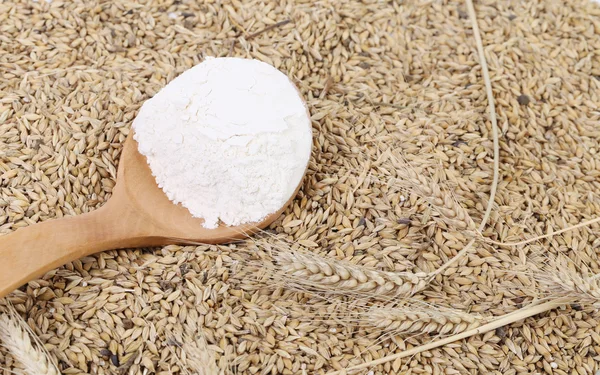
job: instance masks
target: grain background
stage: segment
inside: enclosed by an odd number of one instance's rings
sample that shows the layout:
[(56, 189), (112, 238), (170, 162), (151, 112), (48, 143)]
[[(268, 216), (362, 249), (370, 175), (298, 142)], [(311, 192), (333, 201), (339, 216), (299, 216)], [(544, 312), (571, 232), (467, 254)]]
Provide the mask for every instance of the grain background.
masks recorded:
[[(111, 195), (121, 148), (139, 106), (172, 79), (208, 56), (241, 56), (266, 61), (288, 74), (306, 98), (313, 119), (314, 145), (310, 169), (297, 199), (268, 232), (253, 240), (226, 246), (176, 246), (107, 252), (78, 260), (33, 281), (8, 297), (44, 343), (64, 374), (177, 374), (191, 371), (175, 334), (196, 323), (219, 364), (242, 374), (320, 374), (381, 357), (434, 339), (434, 334), (388, 334), (354, 317), (364, 313), (369, 295), (356, 299), (315, 294), (282, 282), (268, 270), (244, 273), (270, 257), (270, 248), (295, 249), (383, 272), (432, 272), (469, 242), (462, 224), (445, 219), (417, 192), (389, 183), (399, 176), (397, 154), (446, 192), (478, 224), (485, 209), (492, 179), (492, 145), (485, 92), (468, 15), (462, 2), (433, 0), (297, 1), (50, 1), (5, 1), (0, 2), (0, 234), (52, 218), (84, 213), (102, 206)], [(494, 210), (484, 235), (497, 241), (512, 241), (558, 229), (599, 216), (600, 6), (583, 0), (559, 1), (482, 0), (475, 3), (491, 76), (500, 129), (500, 182)], [(503, 328), (371, 369), (369, 374), (593, 374), (600, 369), (600, 315), (591, 303), (584, 301)], [(479, 243), (468, 256), (436, 277), (429, 287), (412, 296), (417, 300), (490, 318), (509, 312), (545, 295), (544, 288), (527, 273), (542, 257), (561, 254), (587, 273), (600, 273), (598, 224), (526, 246), (500, 249)], [(1, 374), (19, 366), (6, 351), (0, 351)]]

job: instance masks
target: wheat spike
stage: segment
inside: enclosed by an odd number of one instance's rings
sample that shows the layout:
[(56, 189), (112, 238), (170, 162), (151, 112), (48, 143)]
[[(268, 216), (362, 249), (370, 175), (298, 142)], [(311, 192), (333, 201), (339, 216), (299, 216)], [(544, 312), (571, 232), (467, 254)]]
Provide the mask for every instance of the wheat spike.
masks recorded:
[(584, 275), (576, 269), (572, 262), (564, 257), (550, 261), (549, 266), (542, 271), (536, 272), (536, 278), (543, 288), (550, 294), (557, 297), (570, 297), (582, 302), (588, 302), (596, 304), (600, 304), (600, 278), (598, 275), (592, 276)]
[(466, 313), (457, 310), (436, 308), (432, 306), (426, 308), (413, 306), (380, 307), (374, 307), (369, 310), (366, 320), (369, 324), (384, 331), (398, 334), (405, 333), (436, 333), (441, 335), (448, 334), (456, 334), (477, 327), (486, 321), (485, 319), (479, 316)]
[(309, 252), (293, 251), (287, 251), (276, 253), (275, 259), (279, 268), (281, 280), (289, 286), (296, 286), (302, 289), (312, 289), (324, 292), (348, 294), (360, 294), (375, 297), (408, 297), (425, 286), (424, 275), (408, 273), (400, 273), (379, 271), (337, 260), (325, 258)]
[(186, 362), (187, 366), (194, 370), (194, 374), (201, 375), (219, 375), (223, 372), (218, 368), (213, 351), (209, 347), (203, 334), (199, 330), (199, 332), (195, 339), (192, 335), (186, 335), (181, 349), (186, 353), (187, 360)]
[(444, 192), (441, 186), (431, 178), (423, 174), (419, 173), (414, 169), (400, 156), (389, 152), (388, 154), (397, 171), (397, 178), (392, 178), (389, 183), (391, 186), (412, 191), (425, 200), (445, 218), (446, 223), (460, 230), (476, 230), (476, 225), (469, 215), (468, 211), (455, 200), (450, 193)]
[(447, 223), (461, 230), (476, 230), (476, 226), (465, 208), (460, 205), (449, 193), (443, 191), (440, 185), (424, 175), (418, 173), (412, 169), (407, 167), (398, 169), (399, 178), (391, 180), (391, 183), (398, 187), (413, 191), (428, 202), (434, 208), (445, 218)]
[(13, 307), (9, 305), (8, 311), (0, 316), (0, 338), (3, 344), (23, 367), (27, 375), (59, 375), (59, 372), (49, 358), (46, 352), (40, 348), (37, 344), (32, 341), (29, 330), (24, 327), (24, 323)]
[(180, 356), (176, 352), (172, 347), (168, 347), (181, 368), (181, 372), (186, 375), (223, 375), (225, 372), (219, 368), (217, 364), (214, 351), (209, 348), (207, 341), (198, 321), (191, 319), (185, 325), (175, 327), (169, 336), (172, 341), (180, 350)]

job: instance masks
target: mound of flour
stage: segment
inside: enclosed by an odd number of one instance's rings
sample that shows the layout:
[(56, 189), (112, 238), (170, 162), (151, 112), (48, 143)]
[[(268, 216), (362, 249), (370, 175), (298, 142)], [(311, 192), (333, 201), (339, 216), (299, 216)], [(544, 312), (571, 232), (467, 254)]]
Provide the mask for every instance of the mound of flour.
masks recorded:
[(204, 227), (215, 228), (221, 223), (231, 226), (256, 222), (279, 210), (293, 194), (302, 177), (310, 156), (312, 141), (311, 125), (306, 106), (295, 87), (283, 73), (270, 65), (256, 60), (236, 58), (211, 58), (181, 74), (150, 99), (144, 103), (133, 123), (134, 137), (139, 145), (139, 150), (146, 158), (157, 183), (170, 200), (187, 208), (193, 216), (204, 219)]

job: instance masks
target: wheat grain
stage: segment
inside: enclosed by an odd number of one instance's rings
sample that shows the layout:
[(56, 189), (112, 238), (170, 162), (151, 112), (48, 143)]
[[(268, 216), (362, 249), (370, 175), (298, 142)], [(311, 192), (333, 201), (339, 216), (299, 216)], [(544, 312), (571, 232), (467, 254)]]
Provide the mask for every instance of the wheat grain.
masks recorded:
[[(123, 141), (140, 105), (179, 73), (210, 56), (252, 57), (271, 63), (295, 81), (310, 107), (315, 138), (309, 172), (298, 195), (269, 231), (295, 248), (377, 271), (433, 272), (462, 249), (469, 237), (431, 203), (388, 184), (391, 176), (397, 179), (396, 164), (387, 154), (400, 155), (419, 173), (434, 181), (478, 222), (486, 209), (493, 180), (493, 144), (481, 71), (466, 9), (461, 2), (413, 0), (348, 2), (289, 0), (198, 2), (148, 0), (142, 8), (130, 2), (109, 2), (4, 0), (0, 5), (0, 228), (2, 234), (26, 225), (100, 208), (111, 195)], [(427, 335), (408, 334), (406, 341), (370, 336), (362, 321), (350, 321), (346, 310), (365, 312), (338, 293), (325, 300), (284, 288), (284, 283), (235, 278), (235, 272), (244, 273), (249, 260), (272, 262), (272, 253), (250, 241), (226, 246), (168, 246), (153, 249), (109, 251), (70, 263), (17, 290), (9, 297), (67, 374), (180, 374), (187, 367), (181, 351), (167, 340), (174, 327), (198, 319), (217, 357), (237, 353), (234, 369), (241, 375), (261, 373), (319, 373), (358, 365), (429, 342)], [(484, 238), (514, 245), (524, 238), (543, 239), (544, 255), (568, 254), (584, 277), (600, 272), (598, 256), (598, 170), (600, 66), (592, 51), (600, 51), (596, 25), (600, 9), (584, 0), (561, 1), (478, 0), (476, 6), (501, 132), (501, 180)], [(582, 303), (532, 319), (406, 360), (371, 366), (373, 373), (532, 373), (593, 373), (599, 369), (593, 354), (598, 315), (593, 307)], [(547, 288), (547, 296), (560, 292), (559, 285), (531, 284), (509, 270), (528, 266), (533, 248), (472, 246), (466, 257), (437, 274), (431, 287), (412, 297), (434, 305), (449, 305), (472, 313), (498, 316), (516, 310)], [(2, 356), (2, 367), (18, 372), (19, 367), (8, 353)], [(590, 227), (562, 232), (584, 220)], [(268, 28), (288, 19), (292, 22), (282, 27)]]

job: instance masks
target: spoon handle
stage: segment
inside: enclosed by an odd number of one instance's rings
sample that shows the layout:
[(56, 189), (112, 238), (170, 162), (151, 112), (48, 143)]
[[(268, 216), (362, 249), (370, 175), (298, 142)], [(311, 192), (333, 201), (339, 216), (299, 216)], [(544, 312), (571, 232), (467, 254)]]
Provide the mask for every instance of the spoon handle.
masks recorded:
[(51, 220), (19, 229), (9, 234), (0, 236), (0, 298), (10, 293), (17, 288), (55, 268), (82, 257), (104, 250), (119, 248), (128, 243), (128, 234), (124, 227), (126, 223), (119, 222), (118, 217), (112, 216), (110, 208), (105, 206), (92, 212), (80, 215)]

